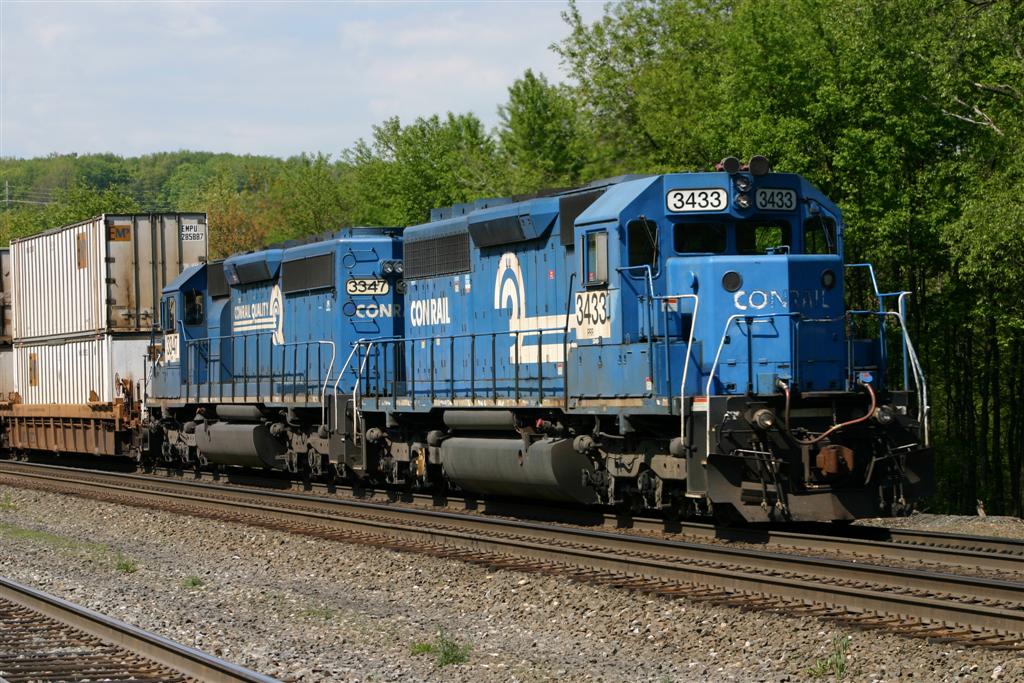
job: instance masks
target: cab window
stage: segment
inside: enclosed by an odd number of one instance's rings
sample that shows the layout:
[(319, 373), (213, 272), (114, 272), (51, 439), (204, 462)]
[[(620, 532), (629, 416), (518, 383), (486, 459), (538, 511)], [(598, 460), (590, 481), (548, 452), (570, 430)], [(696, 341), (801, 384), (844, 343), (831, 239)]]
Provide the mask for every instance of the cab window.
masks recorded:
[(837, 254), (836, 223), (833, 218), (819, 215), (809, 217), (804, 224), (804, 253), (811, 254)]
[(165, 300), (165, 309), (164, 330), (171, 332), (175, 331), (177, 318), (176, 313), (176, 301), (174, 297), (170, 297)]
[(737, 253), (749, 255), (758, 254), (764, 254), (770, 249), (780, 247), (787, 247), (791, 245), (791, 229), (789, 223), (785, 221), (747, 221), (736, 223), (736, 241)]
[(203, 292), (196, 290), (192, 290), (185, 293), (184, 297), (185, 301), (185, 307), (184, 324), (189, 325), (198, 325), (203, 323), (204, 319), (204, 303)]
[[(648, 265), (655, 271), (657, 266), (658, 236), (658, 228), (655, 222), (642, 218), (628, 222), (626, 227), (628, 247), (628, 265), (632, 267)], [(640, 268), (636, 271), (632, 271), (634, 275), (640, 275)]]
[(723, 223), (677, 223), (674, 229), (674, 250), (679, 253), (725, 253), (727, 246), (727, 226)]
[(585, 274), (584, 285), (591, 286), (607, 284), (608, 280), (607, 253), (607, 231), (600, 231), (587, 233), (585, 239), (584, 259), (585, 265)]

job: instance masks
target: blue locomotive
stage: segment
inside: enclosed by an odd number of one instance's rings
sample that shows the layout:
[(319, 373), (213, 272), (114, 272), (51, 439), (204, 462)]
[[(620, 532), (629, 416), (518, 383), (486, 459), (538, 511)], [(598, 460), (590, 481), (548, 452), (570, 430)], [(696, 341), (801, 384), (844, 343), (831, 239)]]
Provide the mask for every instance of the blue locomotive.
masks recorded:
[(162, 352), (154, 367), (147, 397), (149, 457), (198, 466), (226, 465), (284, 469), (310, 476), (337, 474), (330, 442), (342, 423), (351, 419), (351, 407), (333, 400), (350, 392), (354, 380), (343, 372), (362, 338), (391, 338), (401, 333), (402, 267), (399, 232), (376, 228), (355, 228), (309, 240), (188, 268), (164, 289), (162, 300)]
[[(154, 381), (152, 431), (163, 455), (191, 462), (256, 465), (421, 487), (448, 486), (484, 496), (509, 496), (718, 516), (749, 521), (843, 520), (904, 512), (933, 486), (925, 380), (904, 325), (907, 293), (871, 291), (873, 306), (849, 310), (844, 299), (847, 273), (871, 269), (865, 264), (843, 265), (843, 219), (837, 207), (799, 175), (773, 173), (762, 156), (745, 165), (729, 157), (713, 172), (620, 177), (573, 190), (520, 200), (485, 200), (433, 211), (429, 222), (398, 231), (353, 229), (314, 243), (233, 257), (222, 264), (187, 271), (164, 292), (170, 323)], [(189, 296), (205, 309), (205, 324), (188, 325)], [(317, 269), (307, 260), (323, 254), (332, 255)]]

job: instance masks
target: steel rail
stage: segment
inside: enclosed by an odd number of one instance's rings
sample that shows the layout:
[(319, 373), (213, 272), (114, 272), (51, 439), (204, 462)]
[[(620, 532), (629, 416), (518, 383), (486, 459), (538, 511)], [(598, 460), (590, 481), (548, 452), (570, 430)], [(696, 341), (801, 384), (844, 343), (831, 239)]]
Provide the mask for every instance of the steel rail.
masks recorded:
[[(209, 472), (202, 472), (198, 477), (203, 481), (265, 491), (268, 485), (310, 495), (355, 497), (361, 500), (418, 505), (430, 508), (456, 508), (515, 518), (564, 523), (587, 527), (597, 526), (684, 536), (729, 543), (742, 543), (867, 556), (906, 561), (915, 561), (1024, 574), (1024, 541), (1012, 539), (864, 526), (801, 525), (800, 530), (767, 526), (720, 526), (706, 522), (640, 517), (610, 513), (602, 510), (573, 507), (546, 506), (505, 499), (480, 499), (470, 496), (441, 497), (427, 493), (397, 492), (385, 489), (360, 493), (347, 486), (331, 486), (315, 482), (305, 482), (238, 473), (221, 479)], [(169, 469), (167, 474), (155, 476), (159, 481), (180, 480), (184, 477)], [(196, 481), (194, 473), (189, 472), (185, 481)]]
[[(758, 546), (927, 563), (1024, 575), (1024, 540), (867, 526), (838, 526), (823, 524), (804, 524), (792, 529), (769, 526), (720, 526), (701, 521), (664, 519), (615, 514), (596, 509), (537, 505), (508, 499), (479, 500), (471, 496), (440, 497), (429, 493), (396, 492), (388, 489), (358, 492), (350, 487), (239, 473), (224, 477), (205, 471), (199, 473), (168, 470), (166, 475), (129, 474), (138, 481), (206, 483), (252, 491), (285, 490), (310, 498), (349, 497), (366, 502), (414, 505), (431, 509), (463, 509), (487, 515), (575, 525), (588, 528), (599, 527), (618, 529), (623, 532), (641, 531), (721, 543), (744, 543)], [(3, 463), (0, 468), (9, 465), (65, 471), (67, 467), (35, 463)], [(106, 470), (77, 470), (104, 474)]]
[[(83, 676), (90, 676), (88, 667), (96, 665), (97, 660), (128, 658), (126, 662), (112, 661), (107, 666), (133, 676), (132, 680), (144, 680), (142, 673), (154, 674), (149, 680), (166, 680), (177, 671), (180, 680), (191, 679), (212, 683), (276, 683), (277, 679), (260, 674), (89, 609), (0, 576), (0, 601), (12, 603), (44, 617), (49, 623), (41, 623), (41, 628), (49, 632), (67, 627), (101, 641), (104, 651), (95, 657), (85, 658), (77, 647), (70, 653), (57, 658), (69, 660), (63, 663), (50, 658), (39, 663), (44, 670), (34, 672), (26, 669), (32, 666), (32, 659), (18, 656), (23, 653), (5, 651), (5, 658), (10, 657), (19, 670), (6, 672), (0, 663), (0, 679), (45, 681), (50, 679), (47, 674), (55, 669), (66, 672), (79, 667)], [(14, 624), (5, 626), (0, 641), (17, 629)], [(145, 671), (139, 672), (139, 657), (143, 660)], [(112, 680), (109, 672), (96, 680)], [(162, 672), (154, 671), (156, 665), (166, 670)], [(60, 642), (61, 636), (56, 634), (53, 641)], [(91, 676), (101, 675), (93, 670)]]
[(389, 545), (379, 539), (391, 537), (414, 549), (443, 546), (452, 554), (479, 553), (590, 570), (610, 572), (626, 577), (702, 586), (743, 595), (756, 595), (841, 608), (854, 613), (874, 612), (971, 632), (983, 629), (990, 634), (1013, 634), (1012, 643), (1020, 643), (1024, 630), (1024, 583), (755, 550), (563, 526), (361, 501), (314, 497), (282, 492), (257, 492), (212, 484), (159, 480), (139, 476), (65, 470), (58, 472), (13, 472), (1, 467), (2, 479), (78, 487), (101, 493), (100, 498), (193, 514), (344, 540), (371, 537), (377, 545)]
[[(346, 486), (309, 482), (239, 472), (224, 476), (205, 471), (199, 473), (160, 468), (165, 474), (134, 474), (130, 476), (159, 481), (205, 482), (258, 491), (281, 490), (304, 493), (306, 497), (346, 496), (365, 501), (415, 505), (431, 509), (446, 508), (469, 510), (482, 514), (578, 525), (587, 528), (600, 527), (683, 536), (721, 543), (744, 543), (766, 547), (824, 552), (958, 566), (972, 570), (983, 569), (1024, 575), (1024, 540), (867, 526), (832, 526), (825, 524), (807, 524), (786, 528), (767, 526), (718, 526), (706, 522), (639, 517), (577, 507), (541, 506), (508, 499), (477, 499), (472, 496), (453, 495), (445, 497), (427, 493), (399, 492), (388, 489), (365, 491)], [(17, 466), (65, 471), (67, 467), (35, 463), (8, 463)], [(103, 474), (106, 470), (78, 470)]]

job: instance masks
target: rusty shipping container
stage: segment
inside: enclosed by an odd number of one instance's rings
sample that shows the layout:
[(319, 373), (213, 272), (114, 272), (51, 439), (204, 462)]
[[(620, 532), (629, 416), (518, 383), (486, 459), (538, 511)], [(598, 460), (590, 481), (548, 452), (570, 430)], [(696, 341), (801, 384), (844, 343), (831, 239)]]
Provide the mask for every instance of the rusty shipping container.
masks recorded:
[(102, 334), (136, 334), (149, 331), (159, 323), (159, 301), (161, 290), (185, 268), (206, 260), (208, 251), (207, 218), (205, 213), (168, 214), (108, 214), (13, 241), (11, 245), (11, 280), (15, 296), (12, 302), (14, 340), (43, 340)]
[(2, 247), (0, 251), (0, 307), (2, 307), (2, 314), (0, 314), (0, 346), (8, 346), (12, 340), (12, 306), (11, 259), (9, 247)]
[(7, 400), (11, 393), (15, 391), (13, 372), (13, 359), (14, 353), (13, 348), (9, 345), (0, 345), (0, 401)]

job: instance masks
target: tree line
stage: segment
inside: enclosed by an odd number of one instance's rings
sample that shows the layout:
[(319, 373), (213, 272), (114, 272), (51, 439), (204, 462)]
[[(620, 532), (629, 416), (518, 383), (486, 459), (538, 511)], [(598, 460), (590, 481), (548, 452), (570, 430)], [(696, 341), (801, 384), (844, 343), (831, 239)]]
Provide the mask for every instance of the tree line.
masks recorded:
[(722, 156), (768, 155), (776, 170), (802, 173), (841, 205), (847, 224), (848, 261), (873, 261), (884, 288), (913, 290), (910, 324), (930, 385), (940, 490), (930, 509), (967, 512), (981, 499), (989, 512), (1022, 515), (1021, 480), (1024, 469), (1024, 227), (1024, 4), (1013, 0), (650, 0), (627, 0), (610, 6), (599, 21), (587, 25), (571, 2), (565, 12), (566, 36), (554, 47), (571, 76), (571, 85), (556, 84), (529, 70), (510, 85), (493, 131), (471, 113), (450, 113), (403, 122), (393, 117), (374, 127), (367, 138), (336, 154), (303, 154), (288, 159), (176, 151), (126, 159), (113, 155), (59, 155), (29, 160), (0, 159), (4, 196), (0, 239), (5, 240), (105, 211), (165, 210), (209, 212), (215, 256), (348, 225), (407, 225), (425, 220), (430, 208), (485, 197), (528, 193), (620, 174), (709, 169)]

